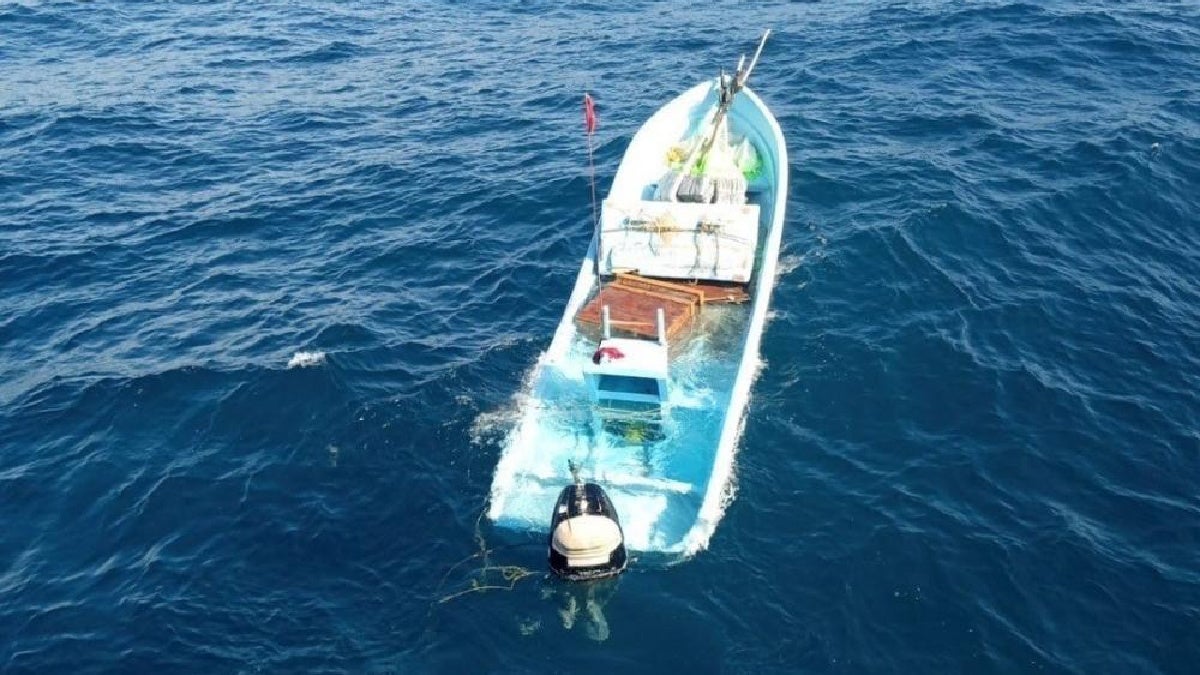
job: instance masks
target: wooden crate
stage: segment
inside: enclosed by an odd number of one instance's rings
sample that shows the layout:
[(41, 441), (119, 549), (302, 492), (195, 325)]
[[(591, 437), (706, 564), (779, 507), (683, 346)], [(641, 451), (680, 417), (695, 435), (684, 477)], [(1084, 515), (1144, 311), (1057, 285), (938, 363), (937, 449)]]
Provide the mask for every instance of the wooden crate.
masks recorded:
[(643, 277), (633, 274), (619, 273), (576, 314), (576, 321), (585, 326), (600, 327), (602, 307), (609, 306), (610, 325), (615, 333), (625, 333), (638, 337), (657, 338), (656, 312), (660, 308), (664, 309), (667, 338), (672, 339), (689, 325), (706, 302), (744, 302), (748, 297), (743, 286), (686, 281), (668, 281)]

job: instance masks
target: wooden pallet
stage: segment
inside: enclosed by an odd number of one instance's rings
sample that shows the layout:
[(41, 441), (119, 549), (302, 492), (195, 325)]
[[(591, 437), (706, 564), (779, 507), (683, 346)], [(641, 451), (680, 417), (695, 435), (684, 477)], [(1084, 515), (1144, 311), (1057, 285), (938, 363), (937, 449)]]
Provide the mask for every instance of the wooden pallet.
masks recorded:
[(664, 309), (667, 338), (672, 339), (689, 325), (706, 302), (743, 302), (748, 299), (744, 287), (681, 281), (668, 281), (643, 277), (633, 274), (619, 273), (600, 290), (576, 315), (576, 321), (585, 326), (601, 327), (602, 306), (609, 306), (610, 325), (615, 333), (624, 333), (639, 337), (657, 338), (656, 312), (660, 308)]
[(740, 304), (748, 301), (750, 297), (746, 289), (746, 285), (734, 282), (683, 281), (678, 282), (703, 293), (703, 304)]

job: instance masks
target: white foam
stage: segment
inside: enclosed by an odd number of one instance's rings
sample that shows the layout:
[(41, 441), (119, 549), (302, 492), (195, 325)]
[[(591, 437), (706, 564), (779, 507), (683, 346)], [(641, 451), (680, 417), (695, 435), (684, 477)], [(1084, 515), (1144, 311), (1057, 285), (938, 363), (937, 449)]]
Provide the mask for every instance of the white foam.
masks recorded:
[(296, 351), (287, 364), (287, 368), (304, 367), (310, 367), (323, 364), (325, 360), (326, 354), (320, 351)]
[(788, 275), (803, 265), (805, 261), (805, 255), (794, 255), (790, 254), (780, 256), (777, 266), (777, 279)]
[(472, 444), (479, 446), (502, 441), (520, 421), (525, 403), (530, 398), (526, 392), (518, 392), (510, 402), (497, 409), (480, 412), (472, 422), (469, 432), (469, 437)]
[(602, 478), (605, 485), (621, 488), (643, 489), (661, 492), (672, 492), (680, 494), (687, 494), (693, 491), (693, 486), (689, 483), (671, 479), (650, 477), (624, 473), (615, 474), (611, 473), (605, 473)]
[(622, 493), (609, 494), (614, 503), (614, 507), (620, 518), (627, 546), (634, 551), (651, 551), (663, 549), (665, 544), (657, 534), (657, 523), (668, 507), (667, 496), (660, 494), (644, 494), (638, 495)]

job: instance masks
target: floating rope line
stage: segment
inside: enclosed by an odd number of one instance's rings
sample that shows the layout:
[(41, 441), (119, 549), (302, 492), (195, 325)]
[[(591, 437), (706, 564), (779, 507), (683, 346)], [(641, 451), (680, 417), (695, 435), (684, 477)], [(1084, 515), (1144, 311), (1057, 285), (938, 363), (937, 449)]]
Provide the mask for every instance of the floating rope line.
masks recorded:
[[(482, 521), (486, 508), (486, 501), (476, 520), (474, 531), (474, 538), (479, 550), (454, 564), (445, 573), (438, 587), (439, 593), (453, 572), (470, 561), (477, 559), (482, 561), (481, 567), (473, 572), (474, 578), (470, 578), (470, 587), (444, 596), (437, 600), (435, 604), (443, 604), (472, 593), (496, 590), (501, 591), (512, 591), (520, 581), (535, 574), (531, 569), (515, 565), (492, 565), (489, 558), (490, 554), (498, 550), (488, 547), (482, 531)], [(498, 574), (503, 583), (491, 583), (491, 576)], [(544, 546), (539, 542), (537, 546)]]

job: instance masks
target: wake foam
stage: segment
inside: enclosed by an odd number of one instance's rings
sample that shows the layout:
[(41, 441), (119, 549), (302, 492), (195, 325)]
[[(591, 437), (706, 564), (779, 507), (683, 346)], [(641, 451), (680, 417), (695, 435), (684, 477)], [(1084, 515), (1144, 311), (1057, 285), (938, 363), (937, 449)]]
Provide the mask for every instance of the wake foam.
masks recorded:
[(325, 352), (319, 351), (296, 351), (287, 364), (287, 368), (307, 367), (311, 367), (324, 364), (326, 356)]
[(788, 275), (802, 266), (805, 262), (805, 255), (799, 255), (789, 254), (780, 256), (778, 259), (776, 271), (776, 280)]
[(520, 421), (524, 411), (524, 407), (529, 404), (530, 395), (523, 391), (517, 393), (509, 402), (494, 410), (480, 412), (472, 422), (469, 432), (469, 439), (472, 444), (479, 446), (502, 442)]

